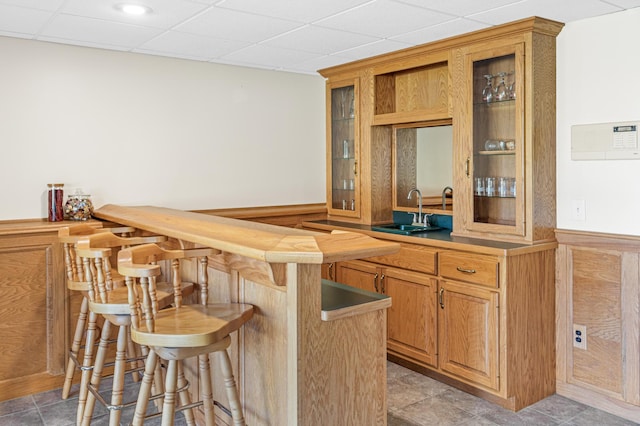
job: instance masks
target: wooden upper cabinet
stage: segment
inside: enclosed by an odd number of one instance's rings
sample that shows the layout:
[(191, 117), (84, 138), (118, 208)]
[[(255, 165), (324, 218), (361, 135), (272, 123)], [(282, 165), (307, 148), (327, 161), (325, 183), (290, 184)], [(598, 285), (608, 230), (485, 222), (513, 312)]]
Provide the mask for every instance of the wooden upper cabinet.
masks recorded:
[(454, 216), (454, 234), (522, 243), (532, 243), (554, 239), (555, 214), (555, 38), (562, 25), (536, 18), (520, 31), (509, 36), (455, 48), (452, 54), (454, 98), (454, 188), (457, 195)]
[[(318, 71), (327, 79), (328, 154), (327, 201), (329, 215), (364, 224), (377, 224), (392, 221), (394, 206), (393, 153), (394, 130), (400, 126), (411, 128), (453, 124), (453, 211), (453, 235), (530, 244), (553, 240), (556, 222), (555, 165), (555, 39), (564, 24), (534, 17)], [(354, 117), (344, 117), (342, 95), (346, 92), (354, 94)], [(354, 159), (344, 158), (345, 140), (352, 140)]]
[(415, 122), (429, 120), (445, 119), (451, 116), (449, 96), (450, 81), (448, 66), (448, 52), (444, 51), (436, 54), (425, 55), (380, 66), (374, 69), (375, 99), (373, 125), (382, 125)]

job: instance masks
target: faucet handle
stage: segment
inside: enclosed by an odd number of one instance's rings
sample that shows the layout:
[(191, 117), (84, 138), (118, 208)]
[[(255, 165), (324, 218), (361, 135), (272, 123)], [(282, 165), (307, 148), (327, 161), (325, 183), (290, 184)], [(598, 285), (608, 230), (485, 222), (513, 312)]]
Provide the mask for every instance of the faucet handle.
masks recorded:
[(431, 213), (425, 213), (423, 218), (424, 226), (426, 227), (430, 227), (431, 225), (431, 217), (434, 215)]

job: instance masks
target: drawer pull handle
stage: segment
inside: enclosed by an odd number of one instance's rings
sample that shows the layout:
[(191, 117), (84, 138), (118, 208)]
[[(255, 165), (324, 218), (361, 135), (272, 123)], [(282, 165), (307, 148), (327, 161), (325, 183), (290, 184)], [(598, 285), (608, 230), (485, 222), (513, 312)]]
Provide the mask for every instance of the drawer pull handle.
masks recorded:
[(381, 284), (381, 292), (382, 294), (386, 294), (385, 281), (385, 276), (383, 273), (380, 280)]
[(376, 273), (374, 277), (374, 287), (376, 292), (379, 292), (378, 283), (378, 273)]
[(444, 309), (444, 305), (443, 298), (444, 289), (442, 286), (439, 291), (439, 297), (438, 295), (439, 301), (439, 302), (441, 309)]
[(467, 269), (460, 267), (455, 268), (460, 272), (470, 274), (475, 274), (476, 272), (476, 270), (474, 269)]

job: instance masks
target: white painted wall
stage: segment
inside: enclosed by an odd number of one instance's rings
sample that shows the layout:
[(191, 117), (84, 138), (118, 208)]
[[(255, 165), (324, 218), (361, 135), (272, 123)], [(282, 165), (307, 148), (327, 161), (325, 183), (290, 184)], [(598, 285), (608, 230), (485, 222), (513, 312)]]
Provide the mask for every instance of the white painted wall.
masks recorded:
[[(48, 182), (65, 182), (68, 189), (79, 187), (90, 188), (96, 206), (107, 203), (164, 205), (184, 209), (195, 209), (324, 202), (325, 168), (324, 83), (321, 77), (274, 72), (157, 57), (91, 49), (0, 37), (0, 220), (45, 217), (44, 191)], [(570, 160), (571, 126), (577, 124), (640, 120), (640, 8), (566, 24), (557, 41), (557, 222), (558, 228), (640, 235), (640, 165), (639, 160), (577, 161)], [(572, 200), (585, 200), (586, 221), (574, 221), (571, 215)]]
[(324, 81), (322, 77), (270, 71), (0, 37), (0, 220), (46, 217), (46, 183), (64, 182), (68, 193), (78, 186), (89, 190), (96, 206), (111, 203), (130, 205), (152, 204), (184, 209), (197, 209), (314, 203), (325, 202), (325, 122)]
[[(567, 24), (558, 37), (557, 44), (557, 228), (634, 235), (640, 235), (640, 160), (571, 161), (571, 125), (582, 124), (640, 120), (640, 7), (626, 11)], [(572, 216), (572, 200), (585, 200), (585, 221), (575, 221)]]

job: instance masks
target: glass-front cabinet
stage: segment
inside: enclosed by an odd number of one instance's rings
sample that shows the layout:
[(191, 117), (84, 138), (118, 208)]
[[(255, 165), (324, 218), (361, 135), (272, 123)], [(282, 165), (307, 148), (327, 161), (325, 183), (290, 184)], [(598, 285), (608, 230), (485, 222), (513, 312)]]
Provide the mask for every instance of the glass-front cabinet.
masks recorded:
[(471, 73), (470, 93), (468, 95), (468, 109), (471, 113), (469, 134), (470, 154), (465, 168), (471, 188), (467, 187), (469, 200), (474, 200), (466, 204), (467, 229), (482, 232), (493, 232), (503, 234), (524, 235), (525, 208), (524, 195), (524, 117), (523, 102), (524, 70), (523, 43), (468, 54), (466, 60), (466, 67)]
[(358, 108), (358, 79), (332, 83), (327, 86), (328, 125), (327, 132), (331, 135), (328, 141), (327, 176), (331, 176), (327, 184), (328, 214), (342, 216), (359, 217), (360, 213), (359, 178), (358, 168), (359, 144)]

